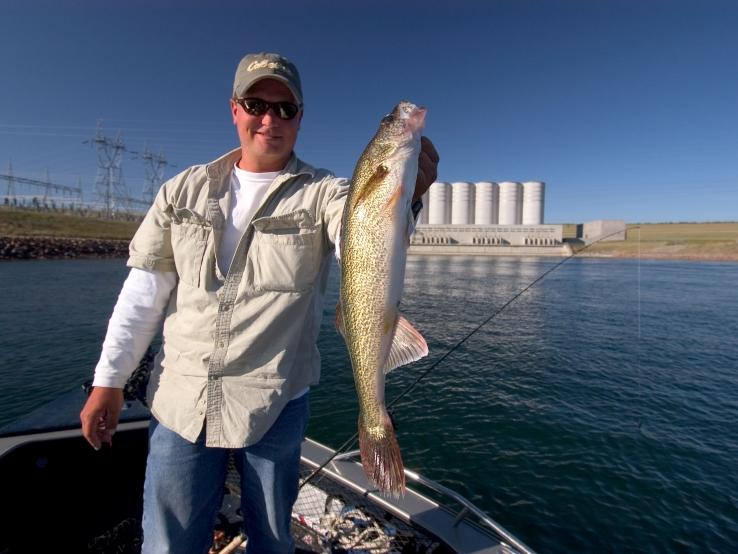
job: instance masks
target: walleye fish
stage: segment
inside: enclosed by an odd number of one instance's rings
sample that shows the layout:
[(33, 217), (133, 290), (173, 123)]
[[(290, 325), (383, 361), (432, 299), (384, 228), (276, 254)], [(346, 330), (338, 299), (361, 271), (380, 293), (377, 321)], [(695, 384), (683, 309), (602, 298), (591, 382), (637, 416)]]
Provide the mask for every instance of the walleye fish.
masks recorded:
[(352, 179), (342, 218), (340, 303), (337, 312), (337, 327), (344, 336), (350, 356), (359, 405), (359, 436), (362, 465), (367, 475), (381, 491), (394, 493), (405, 492), (405, 480), (403, 463), (393, 424), (386, 409), (384, 393), (385, 373), (428, 355), (427, 344), (421, 335), (398, 311), (403, 288), (407, 247), (409, 243), (410, 206), (414, 192), (420, 149), (420, 132), (424, 124), (426, 110), (408, 102), (401, 102), (381, 122), (378, 130), (358, 160)]

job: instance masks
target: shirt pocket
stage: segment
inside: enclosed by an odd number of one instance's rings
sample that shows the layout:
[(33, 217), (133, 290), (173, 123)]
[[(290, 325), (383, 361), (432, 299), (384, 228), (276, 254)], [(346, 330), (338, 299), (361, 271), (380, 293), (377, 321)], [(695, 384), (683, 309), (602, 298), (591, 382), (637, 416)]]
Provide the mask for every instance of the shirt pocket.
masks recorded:
[(305, 208), (284, 215), (259, 218), (253, 221), (254, 235), (247, 258), (247, 267), (253, 278), (254, 289), (258, 291), (301, 292), (312, 288), (319, 264), (319, 228), (311, 214)]
[(203, 261), (208, 242), (212, 231), (212, 225), (200, 215), (190, 209), (170, 207), (171, 221), (171, 237), (174, 260), (180, 282), (196, 287), (200, 286)]

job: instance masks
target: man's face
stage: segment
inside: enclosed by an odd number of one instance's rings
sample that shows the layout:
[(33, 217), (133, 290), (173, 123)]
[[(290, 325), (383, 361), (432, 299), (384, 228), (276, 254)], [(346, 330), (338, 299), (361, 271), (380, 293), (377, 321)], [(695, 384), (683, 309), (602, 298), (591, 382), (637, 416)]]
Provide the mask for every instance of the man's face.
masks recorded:
[[(238, 164), (241, 169), (255, 172), (278, 171), (284, 168), (295, 145), (302, 115), (302, 110), (293, 120), (284, 120), (277, 117), (272, 109), (259, 116), (251, 115), (245, 112), (242, 106), (231, 100), (231, 110), (242, 148), (242, 158)], [(264, 79), (254, 84), (243, 97), (254, 97), (270, 102), (288, 101), (296, 103), (290, 89), (281, 82), (273, 79)]]

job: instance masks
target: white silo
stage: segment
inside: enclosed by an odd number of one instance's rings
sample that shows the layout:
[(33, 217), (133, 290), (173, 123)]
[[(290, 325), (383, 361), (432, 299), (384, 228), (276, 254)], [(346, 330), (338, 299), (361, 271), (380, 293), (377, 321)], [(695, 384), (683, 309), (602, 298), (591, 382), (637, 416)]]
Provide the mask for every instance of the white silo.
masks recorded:
[(451, 184), (452, 194), (452, 200), (451, 204), (452, 208), (451, 220), (451, 224), (462, 224), (467, 225), (473, 223), (474, 205), (473, 184), (468, 182), (455, 182)]
[(442, 225), (451, 221), (449, 216), (451, 204), (450, 187), (448, 183), (442, 182), (435, 182), (430, 186), (429, 193), (429, 219), (428, 223), (431, 225)]
[(500, 225), (512, 225), (519, 224), (520, 220), (518, 217), (520, 210), (519, 206), (520, 184), (516, 182), (499, 182), (499, 217), (498, 221)]
[(423, 206), (418, 218), (417, 223), (420, 224), (428, 224), (429, 220), (429, 197), (430, 193), (428, 189), (423, 195), (421, 199)]
[(531, 181), (522, 183), (523, 195), (523, 207), (522, 224), (531, 225), (538, 225), (543, 224), (544, 218), (544, 207), (545, 185), (543, 182), (535, 181)]
[(499, 191), (497, 183), (491, 182), (477, 182), (475, 185), (475, 212), (474, 223), (477, 225), (483, 225), (498, 224), (498, 219)]

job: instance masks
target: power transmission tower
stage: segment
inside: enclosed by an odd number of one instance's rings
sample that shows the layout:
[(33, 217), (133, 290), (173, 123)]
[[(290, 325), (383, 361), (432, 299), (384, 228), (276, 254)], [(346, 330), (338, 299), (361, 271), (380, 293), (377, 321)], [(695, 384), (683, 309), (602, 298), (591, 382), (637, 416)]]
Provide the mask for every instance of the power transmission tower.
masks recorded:
[(83, 202), (82, 189), (82, 181), (81, 176), (78, 176), (78, 189), (77, 187), (78, 192), (74, 198), (76, 201), (78, 205), (78, 207), (81, 207)]
[(97, 195), (105, 210), (107, 217), (120, 210), (128, 212), (130, 208), (129, 195), (123, 177), (122, 166), (122, 156), (126, 149), (119, 132), (115, 139), (103, 135), (102, 122), (98, 121), (95, 138), (90, 142), (97, 148), (98, 158), (98, 169), (95, 187)]
[(9, 203), (13, 203), (15, 196), (15, 181), (13, 173), (12, 164), (11, 160), (8, 163), (8, 169), (7, 173), (8, 179), (7, 192), (6, 196), (8, 200), (6, 201)]
[(42, 202), (46, 205), (50, 195), (52, 187), (49, 170), (48, 171), (48, 167), (46, 170), (44, 184), (45, 182), (44, 194)]
[(163, 153), (155, 154), (150, 151), (146, 144), (141, 158), (144, 160), (146, 181), (144, 186), (143, 199), (150, 204), (153, 203), (154, 195), (163, 182), (164, 167), (171, 165), (167, 161)]

